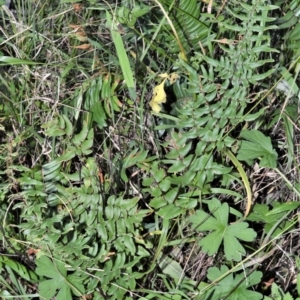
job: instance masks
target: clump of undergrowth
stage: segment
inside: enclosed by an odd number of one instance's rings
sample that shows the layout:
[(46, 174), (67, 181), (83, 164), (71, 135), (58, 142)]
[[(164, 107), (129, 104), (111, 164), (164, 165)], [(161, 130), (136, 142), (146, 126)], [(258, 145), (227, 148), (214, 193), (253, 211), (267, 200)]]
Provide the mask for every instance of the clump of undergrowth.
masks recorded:
[(297, 127), (297, 98), (299, 93), (298, 32), (298, 2), (270, 4), (263, 0), (223, 3), (191, 1), (135, 1), (103, 2), (90, 0), (85, 2), (63, 1), (15, 1), (13, 10), (2, 5), (0, 49), (1, 76), (0, 97), (1, 178), (0, 203), (2, 240), (1, 253), (1, 296), (55, 299), (222, 299), (263, 299), (297, 297), (298, 244), (294, 236), (297, 232), (297, 213), (299, 202)]

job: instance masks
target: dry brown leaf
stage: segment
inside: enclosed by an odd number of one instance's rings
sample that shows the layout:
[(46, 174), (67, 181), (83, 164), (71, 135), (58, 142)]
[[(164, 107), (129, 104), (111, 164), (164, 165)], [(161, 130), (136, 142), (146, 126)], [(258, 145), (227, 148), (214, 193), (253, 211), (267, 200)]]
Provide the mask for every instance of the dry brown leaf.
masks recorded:
[(75, 38), (76, 37), (79, 41), (83, 42), (85, 42), (89, 39), (88, 38), (84, 29), (81, 25), (71, 24), (68, 26), (74, 29)]
[(79, 3), (75, 3), (71, 6), (73, 6), (73, 9), (75, 13), (77, 13), (81, 12), (83, 8), (83, 4)]
[(40, 252), (40, 249), (29, 248), (27, 251), (27, 254), (28, 256), (35, 255), (39, 252)]
[(115, 252), (109, 252), (104, 259), (105, 261), (110, 259), (111, 256), (115, 255)]
[(73, 24), (69, 24), (69, 27), (74, 28), (72, 29), (77, 30), (81, 28), (83, 27), (80, 25)]
[(98, 171), (98, 175), (100, 183), (102, 183), (103, 185), (104, 181), (104, 174), (101, 168), (99, 168)]
[(76, 46), (72, 46), (72, 48), (78, 49), (85, 50), (89, 49), (91, 46), (91, 44), (87, 43), (88, 44), (83, 44)]
[(86, 42), (88, 39), (88, 38), (85, 33), (86, 32), (83, 32), (79, 31), (75, 33), (75, 35), (78, 40), (82, 42)]
[(209, 0), (211, 1), (208, 3), (207, 11), (210, 15), (212, 11), (213, 1), (213, 0)]
[(235, 40), (231, 40), (224, 38), (223, 39), (217, 40), (213, 40), (213, 41), (223, 44), (236, 44), (239, 42)]
[(262, 284), (264, 289), (265, 289), (271, 286), (273, 283), (275, 279), (273, 278), (271, 278), (267, 281), (263, 281)]

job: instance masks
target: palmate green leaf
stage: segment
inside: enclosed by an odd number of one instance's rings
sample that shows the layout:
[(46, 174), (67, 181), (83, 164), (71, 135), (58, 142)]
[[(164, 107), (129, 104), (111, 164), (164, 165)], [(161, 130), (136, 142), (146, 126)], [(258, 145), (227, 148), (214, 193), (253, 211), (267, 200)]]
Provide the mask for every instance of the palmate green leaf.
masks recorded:
[(276, 158), (277, 160), (277, 155), (275, 160), (274, 158), (274, 155), (270, 154), (263, 156), (259, 164), (262, 167), (272, 167), (272, 168), (276, 167), (277, 163)]
[[(265, 233), (269, 233), (273, 228), (276, 224), (278, 220), (282, 218), (286, 213), (286, 211), (292, 210), (292, 209), (296, 208), (296, 205), (292, 204), (290, 208), (287, 204), (287, 203), (282, 204), (278, 202), (274, 202), (272, 203), (273, 209), (269, 211), (269, 206), (268, 206), (264, 204), (255, 204), (251, 213), (247, 218), (247, 220), (255, 222), (261, 222), (265, 224), (264, 229)], [(284, 227), (288, 226), (288, 222), (282, 222), (274, 232), (271, 237), (274, 237), (280, 233), (283, 229)], [(298, 204), (298, 202), (295, 202), (296, 203)]]
[(40, 256), (36, 261), (37, 268), (36, 269), (36, 273), (41, 276), (44, 276), (51, 279), (47, 279), (39, 284), (39, 292), (40, 296), (48, 300), (49, 300), (56, 295), (56, 300), (72, 300), (71, 289), (77, 294), (84, 293), (84, 288), (78, 279), (75, 274), (67, 275), (67, 271), (63, 262), (55, 261), (50, 260), (47, 256)]
[(201, 210), (197, 210), (196, 215), (190, 217), (190, 221), (192, 222), (192, 227), (198, 231), (212, 231), (199, 241), (199, 245), (201, 246), (203, 251), (209, 255), (212, 255), (216, 253), (220, 247), (222, 242), (224, 243), (224, 248), (226, 259), (231, 260), (240, 261), (242, 257), (246, 252), (244, 248), (238, 240), (247, 241), (253, 241), (256, 236), (256, 232), (252, 229), (248, 228), (248, 223), (244, 222), (240, 222), (231, 224), (228, 224), (229, 208), (228, 203), (221, 204), (217, 199), (209, 200), (209, 209), (213, 215), (213, 217)]
[(202, 251), (206, 253), (210, 256), (214, 255), (218, 250), (219, 249), (222, 242), (223, 237), (224, 233), (224, 229), (223, 231), (221, 227), (220, 230), (216, 230), (206, 236), (207, 237), (202, 238), (198, 244), (202, 247)]
[[(214, 288), (213, 292), (209, 294), (212, 296), (208, 298), (211, 300), (218, 300), (226, 297), (226, 299), (231, 300), (257, 300), (262, 299), (263, 295), (257, 292), (249, 290), (250, 287), (257, 284), (261, 281), (262, 273), (257, 271), (255, 271), (246, 277), (243, 273), (235, 276), (231, 273), (218, 283)], [(222, 275), (229, 271), (229, 270), (226, 266), (222, 265), (220, 269), (216, 267), (209, 268), (207, 277), (212, 281), (218, 280)]]
[(253, 143), (256, 143), (261, 146), (261, 148), (265, 149), (266, 152), (271, 153), (273, 152), (273, 148), (272, 146), (270, 137), (267, 137), (259, 131), (257, 130), (243, 130), (241, 133), (241, 137), (242, 137), (249, 141)]
[(246, 252), (242, 245), (240, 244), (238, 240), (247, 241), (247, 242), (252, 241), (254, 240), (256, 236), (256, 232), (253, 230), (248, 228), (248, 223), (242, 222), (237, 222), (239, 223), (234, 223), (229, 226), (225, 234), (224, 239), (224, 247), (225, 255), (228, 260), (232, 260), (239, 261), (243, 258), (241, 256), (246, 254)]
[(281, 204), (272, 209), (271, 211), (266, 214), (266, 216), (272, 215), (280, 213), (287, 211), (291, 211), (299, 207), (300, 203), (300, 202), (287, 202), (282, 204)]
[[(247, 216), (247, 220), (256, 222), (260, 222), (269, 223), (269, 222), (273, 223), (274, 221), (274, 216), (269, 216), (268, 218), (267, 213), (269, 212), (269, 208), (268, 205), (264, 204), (255, 204), (252, 211), (248, 217)], [(277, 220), (277, 217), (276, 218)]]
[(37, 267), (36, 270), (36, 274), (49, 278), (53, 279), (43, 281), (39, 285), (39, 291), (41, 296), (47, 299), (51, 299), (56, 294), (56, 290), (59, 290), (61, 296), (64, 295), (65, 299), (72, 299), (69, 285), (65, 281), (67, 273), (66, 269), (62, 263), (58, 262), (54, 264), (47, 256), (43, 256), (36, 260)]
[(261, 158), (260, 165), (262, 167), (268, 167), (275, 168), (277, 163), (277, 158), (278, 156), (276, 152), (273, 148), (270, 137), (266, 137), (264, 134), (257, 130), (243, 130), (240, 136), (249, 141), (242, 141), (241, 146), (238, 152), (237, 159), (247, 161), (254, 159)]
[(299, 298), (294, 299), (294, 297), (292, 297), (290, 293), (284, 293), (280, 287), (274, 282), (272, 285), (271, 290), (271, 297), (264, 296), (264, 300), (271, 300), (275, 299), (282, 300), (299, 300)]
[(240, 150), (239, 150), (238, 154), (237, 159), (241, 160), (245, 160), (254, 159), (264, 155), (266, 152), (264, 148), (259, 145), (258, 144), (246, 141), (242, 141)]

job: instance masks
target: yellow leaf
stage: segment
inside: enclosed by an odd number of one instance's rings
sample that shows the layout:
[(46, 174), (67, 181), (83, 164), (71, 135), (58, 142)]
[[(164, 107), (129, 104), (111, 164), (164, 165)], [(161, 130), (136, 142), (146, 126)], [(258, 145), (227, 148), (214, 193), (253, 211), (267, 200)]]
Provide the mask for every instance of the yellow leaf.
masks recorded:
[(151, 101), (150, 104), (150, 105), (152, 109), (155, 113), (159, 113), (161, 111), (162, 107), (158, 104)]
[(168, 81), (169, 79), (170, 84), (174, 84), (177, 80), (179, 77), (180, 76), (176, 73), (175, 72), (171, 73), (168, 77)]
[(166, 101), (166, 94), (164, 90), (164, 85), (166, 78), (165, 78), (162, 83), (154, 87), (153, 91), (153, 95), (152, 99), (149, 104), (153, 111), (157, 113), (159, 113), (161, 110), (161, 103), (165, 103)]
[(167, 73), (164, 73), (157, 75), (162, 78), (168, 78), (169, 75)]

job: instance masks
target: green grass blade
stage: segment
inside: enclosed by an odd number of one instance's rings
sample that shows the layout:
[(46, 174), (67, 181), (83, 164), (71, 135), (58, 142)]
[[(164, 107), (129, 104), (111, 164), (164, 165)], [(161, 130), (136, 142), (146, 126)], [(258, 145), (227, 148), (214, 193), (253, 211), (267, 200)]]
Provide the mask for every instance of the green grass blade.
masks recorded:
[(117, 53), (117, 54), (122, 71), (125, 80), (128, 87), (131, 98), (134, 100), (136, 99), (136, 95), (134, 87), (134, 80), (133, 73), (130, 67), (130, 63), (126, 52), (122, 38), (114, 22), (111, 18), (111, 16), (108, 11), (106, 13), (108, 23), (110, 27), (111, 34)]
[(242, 166), (235, 156), (233, 154), (231, 151), (227, 150), (226, 153), (232, 162), (236, 167), (240, 175), (245, 186), (247, 197), (246, 209), (244, 214), (244, 218), (246, 218), (250, 211), (252, 203), (252, 194), (250, 184), (246, 174)]
[(20, 59), (8, 56), (0, 56), (0, 62), (2, 62), (4, 63), (0, 65), (18, 65), (22, 64), (27, 65), (32, 65), (43, 64), (41, 63), (35, 62), (33, 61)]

